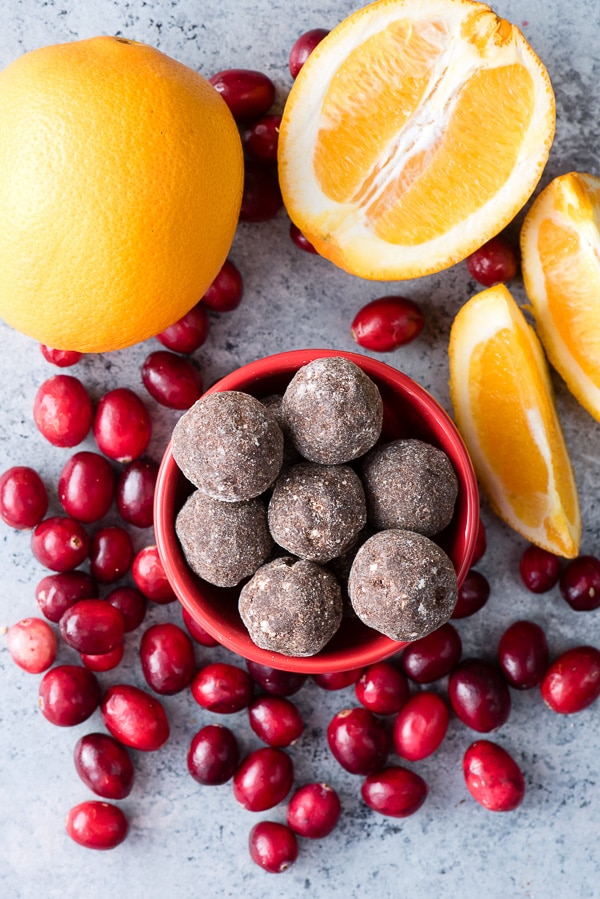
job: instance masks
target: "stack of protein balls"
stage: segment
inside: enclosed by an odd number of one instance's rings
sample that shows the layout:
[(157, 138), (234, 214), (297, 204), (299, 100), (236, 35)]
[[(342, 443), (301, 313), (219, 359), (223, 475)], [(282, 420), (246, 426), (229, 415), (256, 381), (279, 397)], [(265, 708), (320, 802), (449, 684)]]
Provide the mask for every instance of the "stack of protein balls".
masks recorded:
[(346, 611), (395, 641), (412, 641), (434, 630), (450, 618), (457, 599), (457, 579), (451, 559), (431, 538), (451, 522), (459, 486), (450, 460), (442, 450), (415, 438), (382, 442), (383, 403), (378, 387), (354, 362), (339, 356), (317, 359), (299, 369), (282, 395), (259, 399), (240, 391), (206, 393), (183, 415), (174, 428), (171, 451), (182, 473), (196, 487), (177, 515), (176, 531), (189, 567), (203, 580), (220, 587), (232, 587), (246, 580), (239, 597), (239, 612), (253, 642), (261, 648), (291, 656), (310, 656), (319, 652), (338, 630)]

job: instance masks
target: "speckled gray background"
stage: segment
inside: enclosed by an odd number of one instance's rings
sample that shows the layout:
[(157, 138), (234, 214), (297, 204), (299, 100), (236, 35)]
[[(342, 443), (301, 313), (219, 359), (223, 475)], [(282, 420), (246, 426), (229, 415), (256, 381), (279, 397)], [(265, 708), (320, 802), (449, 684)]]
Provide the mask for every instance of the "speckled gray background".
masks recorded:
[[(76, 729), (54, 729), (36, 708), (38, 678), (16, 669), (0, 642), (0, 895), (7, 899), (132, 897), (198, 899), (202, 897), (357, 897), (503, 897), (597, 897), (600, 893), (600, 705), (570, 717), (557, 717), (542, 705), (538, 692), (514, 693), (511, 719), (494, 736), (522, 765), (528, 786), (524, 803), (514, 814), (495, 815), (474, 804), (462, 781), (461, 757), (474, 735), (454, 720), (441, 751), (418, 766), (431, 791), (420, 812), (403, 821), (381, 818), (361, 804), (358, 779), (344, 772), (329, 756), (323, 731), (334, 712), (354, 701), (351, 689), (329, 695), (309, 682), (295, 697), (306, 719), (306, 733), (292, 750), (297, 782), (328, 780), (340, 791), (344, 810), (339, 828), (323, 842), (303, 842), (298, 862), (279, 878), (265, 873), (248, 861), (247, 831), (261, 816), (284, 820), (285, 806), (258, 816), (239, 808), (229, 786), (202, 789), (186, 774), (185, 757), (192, 734), (213, 717), (199, 709), (187, 694), (166, 699), (173, 737), (159, 754), (136, 754), (137, 781), (131, 796), (122, 803), (132, 825), (127, 841), (111, 853), (93, 853), (68, 841), (62, 821), (69, 807), (91, 796), (75, 774), (71, 753), (77, 737), (102, 725), (97, 715)], [(244, 67), (264, 70), (276, 83), (280, 108), (291, 83), (287, 67), (288, 51), (298, 35), (311, 27), (332, 27), (355, 7), (348, 0), (61, 0), (0, 0), (0, 66), (36, 46), (108, 32), (149, 42), (208, 76), (221, 68)], [(287, 218), (282, 212), (274, 222), (240, 227), (231, 254), (245, 277), (245, 299), (238, 310), (213, 322), (211, 337), (197, 355), (207, 383), (255, 357), (285, 349), (315, 346), (355, 349), (348, 330), (353, 313), (367, 300), (398, 288), (359, 281), (296, 249), (289, 240)], [(496, 11), (520, 25), (550, 71), (558, 102), (558, 132), (543, 182), (573, 168), (598, 174), (600, 123), (599, 62), (600, 14), (597, 0), (497, 0)], [(500, 633), (514, 619), (529, 616), (546, 627), (552, 653), (581, 642), (600, 644), (600, 612), (579, 615), (569, 610), (556, 590), (539, 598), (528, 594), (520, 583), (516, 566), (525, 543), (496, 520), (483, 505), (490, 547), (479, 566), (493, 585), (490, 601), (479, 615), (458, 623), (466, 653), (493, 657)], [(35, 343), (0, 325), (0, 470), (23, 461), (37, 467), (49, 485), (56, 510), (56, 478), (69, 452), (50, 448), (32, 426), (31, 407), (38, 384), (56, 371), (44, 362)], [(448, 408), (446, 343), (455, 311), (477, 289), (462, 264), (451, 271), (403, 285), (401, 290), (422, 304), (428, 322), (420, 340), (385, 359), (418, 379)], [(580, 487), (584, 526), (582, 552), (597, 552), (600, 526), (599, 484), (600, 426), (579, 408), (556, 378), (557, 398)], [(29, 554), (29, 536), (1, 526), (0, 531), (0, 628), (35, 612), (34, 588), (44, 573)], [(86, 359), (72, 372), (82, 378), (96, 397), (117, 384), (141, 389), (139, 367), (154, 342), (122, 352)], [(176, 415), (150, 405), (155, 425), (152, 453), (158, 459)], [(128, 642), (125, 667), (102, 678), (107, 684), (124, 677), (142, 685), (134, 634)], [(258, 745), (242, 713), (229, 719), (245, 751)], [(177, 605), (154, 610), (146, 620), (180, 620)], [(197, 661), (231, 657), (225, 650), (202, 650)], [(521, 283), (514, 282), (515, 297), (524, 300)], [(139, 533), (139, 546), (152, 536)], [(63, 649), (59, 661), (72, 658)]]

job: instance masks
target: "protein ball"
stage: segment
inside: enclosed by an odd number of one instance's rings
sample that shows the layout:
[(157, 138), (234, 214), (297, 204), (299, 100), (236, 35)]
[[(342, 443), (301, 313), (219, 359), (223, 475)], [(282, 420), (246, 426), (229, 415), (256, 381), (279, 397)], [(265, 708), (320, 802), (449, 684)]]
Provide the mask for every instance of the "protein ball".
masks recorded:
[(233, 587), (253, 573), (268, 558), (273, 546), (267, 522), (266, 506), (262, 500), (257, 498), (236, 503), (218, 501), (197, 490), (189, 496), (176, 518), (176, 532), (186, 559), (191, 569), (207, 582), (220, 587)]
[(449, 524), (453, 516), (458, 490), (458, 482), (453, 466), (445, 452), (430, 444), (417, 439), (401, 439), (375, 447), (365, 458), (361, 467), (361, 474), (366, 497), (368, 521), (375, 527), (381, 529), (396, 528), (412, 530), (430, 536), (437, 534)]
[(357, 474), (348, 465), (327, 466), (304, 462), (290, 467), (276, 482), (268, 507), (268, 523), (273, 539), (288, 551), (301, 558), (324, 563), (344, 553), (351, 545), (366, 523), (366, 505), (363, 487)]
[(283, 434), (273, 413), (253, 396), (239, 391), (226, 391), (203, 395), (176, 423), (172, 437), (172, 451), (174, 458), (185, 477), (206, 495), (225, 502), (234, 502), (251, 499), (260, 495), (274, 482), (281, 468), (283, 457)]
[(381, 434), (383, 414), (383, 403), (379, 390), (372, 380), (354, 363), (342, 357), (327, 357), (312, 361), (301, 368), (289, 384), (283, 396), (281, 409), (287, 433), (304, 459), (322, 464), (341, 464), (359, 457), (373, 447)]
[(281, 653), (290, 656), (311, 656), (319, 652), (329, 641), (337, 631), (342, 621), (342, 600), (340, 587), (333, 575), (318, 564), (285, 556), (262, 566), (242, 589), (239, 598), (239, 612), (253, 642), (262, 649)]
[(285, 423), (281, 409), (282, 407), (282, 395), (278, 394), (272, 394), (264, 397), (260, 400), (273, 414), (282, 431), (284, 440), (283, 459), (283, 465), (286, 466), (298, 462), (301, 458), (299, 453), (291, 441), (286, 431)]
[(446, 622), (451, 617), (458, 595), (456, 574), (451, 561), (444, 551), (426, 536), (407, 530), (391, 529), (377, 533), (366, 541), (357, 552), (349, 575), (348, 590), (352, 605), (358, 617), (367, 625), (396, 641), (412, 641), (425, 636)]

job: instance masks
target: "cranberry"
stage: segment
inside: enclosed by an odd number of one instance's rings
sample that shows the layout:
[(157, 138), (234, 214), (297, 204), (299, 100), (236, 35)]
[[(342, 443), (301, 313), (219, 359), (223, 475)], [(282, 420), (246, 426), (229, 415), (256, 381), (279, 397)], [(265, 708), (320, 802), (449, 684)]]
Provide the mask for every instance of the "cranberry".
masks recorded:
[(358, 311), (351, 324), (351, 335), (359, 346), (378, 352), (390, 352), (413, 341), (421, 332), (424, 326), (424, 317), (421, 308), (412, 300), (399, 296), (385, 296), (369, 302)]
[(275, 217), (280, 210), (283, 203), (278, 180), (275, 174), (248, 161), (245, 165), (245, 172), (243, 194), (239, 217), (240, 221), (255, 223), (267, 221)]
[(291, 222), (289, 228), (290, 239), (297, 247), (305, 252), (316, 255), (318, 252), (314, 246), (293, 222)]
[(21, 668), (30, 673), (37, 674), (45, 671), (53, 665), (57, 652), (57, 640), (55, 632), (44, 619), (32, 617), (23, 619), (9, 627), (7, 633), (7, 647), (14, 662)]
[(70, 375), (55, 375), (43, 383), (38, 390), (34, 402), (33, 415), (36, 426), (42, 435), (52, 444), (59, 447), (72, 447), (80, 443), (87, 435), (92, 425), (93, 415), (92, 401), (86, 389), (80, 380)]
[(358, 682), (363, 670), (362, 668), (333, 672), (317, 673), (312, 675), (313, 680), (320, 688), (330, 691), (335, 691), (343, 689)]
[(302, 67), (316, 46), (326, 37), (329, 32), (327, 29), (319, 28), (315, 28), (304, 33), (297, 39), (293, 45), (289, 55), (289, 68), (292, 78), (296, 78)]
[(44, 344), (40, 344), (40, 349), (43, 356), (48, 362), (61, 368), (70, 367), (80, 361), (83, 355), (80, 351), (62, 350), (50, 347)]
[(141, 624), (144, 619), (147, 608), (147, 600), (140, 591), (133, 587), (123, 586), (114, 588), (106, 597), (107, 601), (122, 613), (124, 621), (124, 628), (126, 633), (133, 631)]
[(164, 709), (159, 700), (138, 687), (125, 684), (116, 684), (109, 688), (102, 699), (101, 710), (104, 723), (110, 734), (126, 746), (142, 751), (156, 751), (165, 744), (169, 736), (169, 723)]
[(405, 674), (412, 680), (420, 684), (426, 684), (431, 683), (447, 675), (459, 661), (462, 653), (462, 643), (459, 633), (453, 625), (448, 622), (426, 636), (414, 641), (407, 646), (400, 657), (400, 664)]
[(116, 494), (117, 508), (122, 519), (128, 524), (141, 528), (151, 527), (153, 523), (153, 507), (156, 481), (158, 474), (158, 465), (151, 459), (144, 457), (133, 461), (125, 466), (118, 480)]
[(153, 545), (142, 548), (135, 556), (131, 568), (132, 577), (137, 587), (147, 599), (158, 604), (168, 604), (176, 600), (176, 596), (169, 583), (159, 556), (157, 547)]
[(522, 802), (525, 791), (525, 784), (521, 769), (508, 752), (498, 744), (483, 739), (470, 744), (463, 757), (463, 771), (467, 788), (477, 802), (490, 811), (503, 812), (514, 810)]
[(151, 353), (146, 357), (141, 370), (142, 382), (149, 393), (158, 403), (169, 408), (180, 410), (185, 410), (195, 403), (202, 393), (203, 387), (201, 374), (192, 360), (176, 354), (167, 350), (158, 350)]
[(441, 697), (429, 691), (423, 691), (410, 698), (395, 719), (392, 734), (394, 749), (399, 756), (410, 761), (418, 761), (432, 755), (440, 746), (446, 735), (450, 718), (448, 707)]
[(558, 713), (569, 714), (578, 712), (588, 707), (600, 696), (600, 651), (592, 646), (583, 645), (569, 649), (555, 659), (547, 670), (540, 686), (542, 698), (549, 708)]
[(90, 670), (96, 672), (103, 672), (115, 669), (122, 661), (124, 654), (124, 643), (120, 643), (108, 652), (100, 654), (79, 653), (80, 659), (83, 665)]
[(101, 654), (109, 652), (122, 643), (124, 638), (124, 621), (121, 612), (103, 599), (82, 599), (77, 602), (66, 611), (60, 620), (59, 629), (62, 637), (68, 645), (79, 652), (89, 654)]
[(145, 630), (140, 643), (139, 652), (143, 674), (148, 685), (157, 693), (167, 695), (178, 693), (188, 686), (194, 676), (195, 668), (194, 648), (190, 638), (180, 627), (173, 623), (167, 622), (152, 625)]
[(404, 705), (409, 697), (409, 686), (405, 674), (390, 662), (381, 661), (365, 668), (355, 686), (355, 691), (358, 701), (375, 714), (385, 715), (397, 713)]
[(53, 516), (45, 519), (37, 525), (32, 533), (31, 544), (33, 555), (44, 566), (58, 572), (64, 572), (74, 570), (83, 562), (88, 553), (90, 541), (87, 533), (82, 524), (67, 516)]
[(184, 607), (181, 607), (182, 618), (186, 628), (193, 639), (198, 643), (206, 647), (214, 647), (220, 645), (218, 641), (198, 623)]
[(560, 557), (540, 547), (534, 545), (530, 545), (524, 549), (520, 559), (519, 568), (520, 575), (524, 585), (533, 593), (539, 594), (549, 591), (557, 584), (560, 576), (562, 564)]
[(487, 602), (490, 595), (490, 585), (488, 580), (481, 572), (474, 568), (470, 568), (458, 590), (457, 602), (450, 618), (455, 620), (469, 617), (480, 611)]
[(265, 114), (274, 102), (275, 96), (275, 85), (266, 75), (259, 71), (242, 69), (231, 69), (217, 72), (208, 79), (213, 86), (223, 97), (236, 121), (245, 121), (254, 119)]
[(232, 713), (248, 707), (252, 697), (253, 683), (249, 674), (243, 669), (238, 666), (227, 663), (216, 662), (207, 664), (198, 671), (191, 683), (191, 691), (196, 702), (204, 708), (217, 713)]
[(515, 277), (518, 269), (518, 256), (516, 248), (505, 238), (501, 236), (495, 236), (466, 258), (466, 265), (471, 276), (485, 287), (490, 287), (496, 284), (509, 281)]
[(233, 776), (233, 790), (235, 798), (242, 806), (250, 811), (263, 811), (280, 803), (288, 794), (292, 786), (294, 773), (292, 760), (281, 748), (263, 747), (250, 752), (241, 762)]
[(266, 692), (273, 695), (284, 696), (288, 696), (296, 694), (306, 681), (309, 675), (301, 673), (285, 671), (275, 668), (250, 660), (246, 660), (246, 665), (247, 669), (255, 683), (259, 686)]
[(222, 724), (209, 724), (200, 729), (193, 737), (187, 755), (187, 766), (190, 774), (198, 782), (204, 785), (219, 785), (225, 783), (234, 775), (239, 759), (239, 749), (237, 740), (233, 732)]
[(563, 598), (574, 611), (590, 611), (600, 608), (600, 558), (590, 555), (581, 555), (566, 564), (559, 581), (559, 589)]
[(471, 565), (476, 565), (485, 554), (487, 547), (487, 536), (485, 526), (480, 518), (478, 526), (473, 554), (471, 561)]
[(66, 819), (66, 829), (69, 836), (77, 843), (86, 848), (100, 850), (108, 850), (114, 848), (125, 840), (128, 830), (128, 821), (121, 808), (110, 803), (97, 800), (88, 800), (79, 804), (70, 810)]
[(97, 530), (92, 537), (89, 554), (90, 560), (90, 570), (93, 577), (101, 583), (111, 583), (123, 577), (130, 568), (134, 557), (134, 549), (131, 536), (124, 528), (117, 526), (109, 526)]
[(48, 509), (48, 497), (46, 488), (40, 476), (33, 468), (26, 466), (13, 466), (0, 475), (0, 516), (7, 525), (18, 530), (24, 530), (33, 528), (41, 522)]
[(130, 757), (124, 746), (111, 736), (103, 733), (90, 733), (78, 739), (74, 751), (74, 762), (77, 773), (88, 788), (98, 795), (106, 799), (120, 800), (126, 798), (131, 792), (134, 781), (134, 768)]
[(549, 664), (549, 652), (547, 640), (544, 632), (538, 624), (527, 620), (519, 620), (510, 625), (501, 636), (498, 647), (498, 660), (501, 671), (510, 685), (517, 689), (528, 689), (540, 684)]
[(202, 303), (210, 310), (217, 313), (222, 313), (232, 311), (238, 307), (243, 297), (243, 281), (240, 271), (231, 260), (227, 259), (214, 280), (207, 290), (202, 299)]
[(113, 460), (123, 463), (127, 463), (141, 456), (146, 450), (150, 441), (152, 428), (150, 416), (139, 396), (131, 389), (122, 387), (112, 390), (105, 394), (99, 402), (93, 424), (94, 437), (100, 451)]
[(365, 803), (376, 812), (386, 816), (401, 818), (407, 817), (415, 813), (423, 804), (427, 796), (428, 790), (426, 783), (420, 775), (413, 771), (400, 766), (391, 766), (370, 774), (365, 779), (361, 787), (361, 794)]
[(286, 698), (268, 695), (256, 698), (250, 705), (248, 709), (249, 720), (252, 730), (262, 741), (270, 746), (284, 748), (296, 742), (302, 734), (304, 727), (302, 717), (296, 705)]
[(39, 609), (48, 620), (57, 623), (67, 609), (80, 599), (97, 597), (97, 587), (90, 575), (83, 571), (75, 570), (44, 576), (36, 587), (36, 602)]
[(242, 142), (245, 152), (255, 161), (261, 163), (276, 163), (281, 119), (280, 115), (271, 114), (263, 116), (252, 123), (242, 134)]
[(510, 713), (511, 699), (508, 687), (499, 670), (491, 664), (481, 659), (469, 658), (459, 663), (449, 676), (448, 693), (451, 705), (458, 718), (466, 725), (477, 731), (486, 733), (496, 729), (506, 722)]
[(58, 483), (58, 497), (66, 513), (77, 520), (86, 523), (95, 522), (104, 516), (110, 509), (115, 493), (115, 476), (110, 463), (105, 457), (95, 452), (81, 451), (73, 455), (62, 468)]
[(46, 719), (58, 726), (72, 726), (77, 725), (88, 719), (97, 708), (101, 697), (101, 686), (94, 674), (83, 666), (75, 665), (59, 665), (48, 670), (44, 675), (39, 687), (39, 706)]
[(387, 733), (383, 725), (369, 710), (362, 707), (342, 709), (331, 720), (327, 729), (327, 741), (333, 755), (342, 767), (353, 774), (366, 775), (379, 768), (385, 763), (389, 749), (389, 745)]
[(261, 821), (252, 828), (249, 835), (249, 851), (251, 859), (259, 866), (269, 873), (281, 873), (289, 868), (296, 860), (298, 856), (298, 846), (297, 839), (292, 830), (284, 824), (271, 821)]
[(299, 788), (292, 796), (288, 804), (287, 815), (287, 824), (296, 833), (304, 838), (319, 839), (330, 834), (338, 823), (341, 812), (341, 804), (338, 794), (334, 788), (325, 783), (309, 783)]
[(191, 354), (205, 343), (210, 329), (210, 321), (204, 303), (198, 302), (192, 309), (176, 322), (155, 336), (167, 349), (184, 354)]

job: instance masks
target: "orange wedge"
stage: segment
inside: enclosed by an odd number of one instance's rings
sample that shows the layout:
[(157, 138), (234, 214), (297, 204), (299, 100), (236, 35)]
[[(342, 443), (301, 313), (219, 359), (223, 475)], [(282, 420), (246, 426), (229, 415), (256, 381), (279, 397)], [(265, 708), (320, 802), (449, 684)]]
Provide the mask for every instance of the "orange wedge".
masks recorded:
[(572, 172), (556, 178), (539, 194), (527, 214), (521, 232), (522, 266), (525, 288), (530, 301), (538, 333), (550, 362), (562, 376), (571, 392), (596, 420), (600, 421), (600, 178), (587, 174)]
[(452, 325), (449, 344), (450, 392), (457, 425), (469, 451), (480, 483), (493, 509), (506, 523), (532, 543), (558, 555), (571, 558), (578, 554), (581, 534), (581, 521), (577, 489), (572, 466), (557, 413), (547, 364), (539, 340), (505, 285), (497, 285), (474, 296), (460, 309)]
[(291, 219), (321, 254), (354, 275), (375, 280), (408, 279), (441, 270), (466, 257), (510, 222), (532, 194), (545, 165), (554, 136), (555, 118), (554, 96), (547, 71), (517, 27), (499, 17), (486, 5), (468, 0), (379, 0), (352, 14), (328, 34), (313, 51), (299, 73), (286, 102), (279, 137), (279, 177), (284, 201)]

